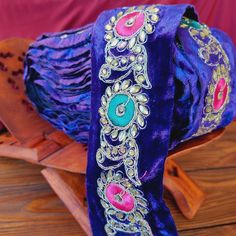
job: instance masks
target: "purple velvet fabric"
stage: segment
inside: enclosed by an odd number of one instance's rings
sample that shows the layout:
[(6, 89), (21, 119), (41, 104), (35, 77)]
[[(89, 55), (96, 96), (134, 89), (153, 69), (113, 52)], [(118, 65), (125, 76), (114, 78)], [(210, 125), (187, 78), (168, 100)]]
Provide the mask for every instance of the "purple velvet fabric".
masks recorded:
[[(168, 151), (183, 141), (193, 137), (200, 125), (205, 104), (205, 98), (212, 75), (212, 68), (206, 65), (198, 55), (199, 47), (191, 37), (186, 29), (179, 28), (180, 23), (183, 16), (197, 20), (197, 16), (191, 5), (174, 5), (172, 6), (160, 6), (160, 18), (155, 31), (149, 38), (145, 45), (148, 57), (148, 74), (153, 89), (144, 91), (149, 95), (149, 105), (151, 112), (147, 119), (147, 126), (137, 137), (140, 152), (138, 164), (138, 171), (142, 184), (141, 189), (149, 203), (149, 212), (146, 218), (152, 229), (153, 235), (178, 235), (170, 213), (163, 200), (163, 178), (164, 164)], [(94, 25), (87, 26), (82, 29), (55, 34), (44, 35), (31, 45), (26, 57), (25, 82), (28, 95), (44, 118), (79, 142), (89, 143), (88, 167), (87, 172), (87, 192), (89, 207), (89, 213), (94, 236), (105, 236), (104, 227), (106, 221), (97, 191), (97, 183), (101, 170), (97, 165), (95, 156), (100, 143), (99, 135), (101, 127), (99, 121), (100, 117), (98, 112), (101, 102), (101, 98), (107, 86), (98, 79), (99, 69), (104, 62), (105, 54), (104, 27), (111, 16), (116, 14), (123, 9), (116, 9), (102, 13)], [(236, 55), (234, 46), (228, 36), (216, 29), (212, 29), (213, 36), (217, 38), (228, 56), (230, 63), (231, 88), (230, 101), (223, 113), (221, 120), (216, 128), (224, 127), (232, 121), (236, 114)], [(128, 235), (120, 232), (116, 235)]]
[(92, 24), (79, 29), (51, 34), (45, 34), (38, 38), (36, 42), (32, 43), (26, 56), (24, 76), (27, 94), (41, 115), (57, 128), (62, 130), (74, 139), (83, 143), (87, 143), (89, 136), (90, 121), (91, 73), (91, 40)]
[[(149, 97), (149, 106), (152, 114), (147, 118), (147, 127), (139, 135), (137, 139), (140, 145), (139, 166), (139, 177), (142, 177), (142, 184), (141, 188), (145, 196), (149, 203), (149, 213), (147, 217), (147, 221), (151, 226), (153, 235), (178, 235), (171, 215), (163, 200), (163, 175), (165, 158), (166, 158), (170, 142), (171, 125), (173, 116), (175, 87), (174, 84), (174, 75), (175, 73), (172, 59), (176, 52), (175, 43), (175, 36), (179, 25), (182, 18), (185, 13), (191, 18), (196, 19), (193, 9), (186, 5), (180, 5), (176, 6), (160, 6), (161, 12), (160, 21), (156, 27), (155, 31), (146, 44), (148, 59), (148, 69), (149, 77), (153, 89), (145, 91)], [(104, 50), (105, 46), (104, 35), (104, 25), (106, 25), (110, 17), (117, 14), (121, 9), (109, 11), (102, 14), (95, 23), (92, 42), (92, 116), (89, 145), (89, 149), (87, 175), (87, 191), (89, 207), (89, 214), (94, 235), (99, 236), (105, 235), (104, 228), (106, 220), (103, 216), (104, 210), (99, 203), (100, 200), (97, 194), (97, 184), (96, 182), (100, 175), (101, 170), (97, 165), (95, 160), (96, 152), (100, 144), (99, 136), (100, 132), (99, 116), (98, 112), (101, 96), (104, 92), (107, 85), (98, 80), (98, 73), (101, 66), (104, 62)], [(120, 233), (116, 235), (128, 235), (125, 233)], [(114, 74), (114, 79), (118, 76)]]
[[(182, 141), (191, 138), (193, 134), (197, 131), (201, 121), (203, 108), (205, 104), (205, 97), (207, 93), (209, 83), (212, 79), (212, 68), (205, 64), (198, 55), (198, 46), (190, 36), (187, 30), (182, 29), (178, 29), (177, 35), (185, 52), (177, 47), (176, 46), (174, 63), (175, 65), (175, 90), (174, 109), (172, 123), (170, 149), (172, 149)], [(217, 128), (221, 128), (226, 126), (233, 120), (236, 115), (236, 70), (235, 63), (236, 51), (232, 40), (222, 31), (213, 28), (211, 31), (213, 36), (219, 41), (226, 53), (229, 59), (231, 67), (230, 74), (231, 79), (230, 88), (231, 86), (230, 102), (226, 107), (219, 124)]]

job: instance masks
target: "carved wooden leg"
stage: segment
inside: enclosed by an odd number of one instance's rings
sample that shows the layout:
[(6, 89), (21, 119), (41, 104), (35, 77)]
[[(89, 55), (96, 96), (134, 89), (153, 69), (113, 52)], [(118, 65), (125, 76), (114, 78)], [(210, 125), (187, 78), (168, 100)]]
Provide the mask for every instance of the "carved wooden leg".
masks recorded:
[(166, 189), (171, 192), (180, 210), (184, 216), (188, 219), (192, 219), (195, 215), (199, 209), (203, 202), (205, 198), (205, 194), (201, 189), (176, 162), (172, 159), (168, 159), (166, 162), (165, 170), (164, 175), (164, 185)]
[(85, 175), (79, 174), (75, 174), (64, 171), (51, 168), (45, 168), (42, 172), (43, 176), (45, 177), (47, 181), (55, 192), (63, 202), (72, 214), (88, 236), (92, 236), (88, 215), (87, 210), (86, 198), (85, 187)]

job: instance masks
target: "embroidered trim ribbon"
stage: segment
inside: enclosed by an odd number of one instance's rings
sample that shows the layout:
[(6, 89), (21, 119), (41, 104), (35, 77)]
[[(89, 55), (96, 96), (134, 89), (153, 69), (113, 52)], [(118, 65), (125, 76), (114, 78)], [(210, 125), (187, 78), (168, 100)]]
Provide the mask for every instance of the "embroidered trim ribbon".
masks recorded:
[[(117, 16), (112, 16), (109, 22), (105, 27), (106, 31), (105, 38), (106, 42), (105, 53), (105, 62), (101, 67), (99, 74), (99, 79), (109, 85), (101, 99), (101, 106), (99, 109), (101, 129), (100, 136), (100, 147), (97, 151), (96, 156), (97, 163), (102, 170), (101, 176), (98, 180), (98, 187), (97, 192), (101, 200), (107, 222), (105, 228), (107, 235), (115, 235), (118, 231), (132, 233), (139, 232), (143, 235), (153, 235), (148, 223), (145, 219), (145, 216), (148, 212), (148, 204), (141, 191), (136, 187), (142, 185), (138, 176), (138, 169), (137, 165), (139, 157), (139, 147), (135, 139), (138, 135), (140, 131), (146, 127), (146, 118), (149, 116), (150, 110), (148, 106), (148, 97), (143, 90), (148, 89), (152, 87), (147, 74), (147, 53), (145, 47), (148, 36), (154, 32), (155, 26), (159, 20), (159, 8), (155, 6), (145, 8), (141, 7), (138, 9), (130, 8), (124, 11), (120, 11)], [(120, 77), (110, 79), (113, 71), (120, 72)], [(125, 172), (115, 170), (122, 165), (124, 168)]]
[(195, 22), (190, 19), (183, 18), (181, 25), (182, 28), (187, 28), (190, 35), (199, 47), (198, 51), (198, 55), (205, 64), (212, 68), (212, 79), (209, 84), (207, 93), (205, 97), (205, 105), (203, 109), (203, 113), (202, 118), (199, 129), (193, 136), (199, 136), (208, 133), (217, 128), (222, 119), (223, 112), (225, 111), (226, 106), (229, 102), (229, 96), (231, 92), (231, 88), (230, 84), (231, 80), (230, 73), (230, 69), (231, 69), (228, 57), (218, 40), (212, 34), (210, 29), (206, 25)]

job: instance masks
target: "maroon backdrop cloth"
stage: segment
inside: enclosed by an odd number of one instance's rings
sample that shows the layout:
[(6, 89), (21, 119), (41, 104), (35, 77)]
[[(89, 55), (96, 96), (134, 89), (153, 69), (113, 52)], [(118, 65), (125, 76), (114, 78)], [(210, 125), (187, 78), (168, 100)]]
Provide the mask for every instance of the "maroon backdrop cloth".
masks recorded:
[(99, 13), (104, 10), (118, 7), (131, 5), (150, 4), (156, 3), (163, 4), (189, 3), (195, 6), (197, 11), (199, 12), (200, 20), (206, 23), (210, 26), (217, 27), (225, 31), (232, 37), (235, 44), (236, 44), (236, 13), (236, 0), (154, 0), (131, 0), (127, 1), (123, 0), (51, 0), (0, 0), (0, 40), (7, 38), (14, 37), (35, 38), (39, 35), (45, 32), (56, 32), (68, 29), (77, 28), (91, 22), (95, 21)]

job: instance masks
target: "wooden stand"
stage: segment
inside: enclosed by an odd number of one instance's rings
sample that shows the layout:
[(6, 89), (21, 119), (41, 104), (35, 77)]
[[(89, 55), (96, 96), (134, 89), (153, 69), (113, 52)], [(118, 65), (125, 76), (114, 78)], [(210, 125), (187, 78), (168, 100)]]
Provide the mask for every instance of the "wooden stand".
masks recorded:
[[(24, 53), (27, 49), (30, 41), (21, 39), (13, 39), (0, 42), (0, 121), (6, 126), (9, 133), (4, 133), (0, 135), (0, 156), (10, 157), (23, 160), (47, 167), (41, 172), (55, 192), (65, 204), (69, 210), (88, 235), (92, 235), (88, 218), (87, 209), (85, 187), (85, 179), (87, 159), (87, 146), (77, 143), (60, 131), (55, 130), (50, 124), (41, 118), (31, 105), (24, 92), (24, 87), (22, 78), (23, 70), (23, 62)], [(193, 218), (204, 200), (205, 194), (174, 160), (178, 156), (184, 153), (207, 144), (212, 141), (221, 136), (224, 130), (219, 130), (205, 136), (192, 140), (180, 145), (170, 153), (166, 162), (164, 177), (164, 187), (170, 191), (184, 216), (189, 219)]]

